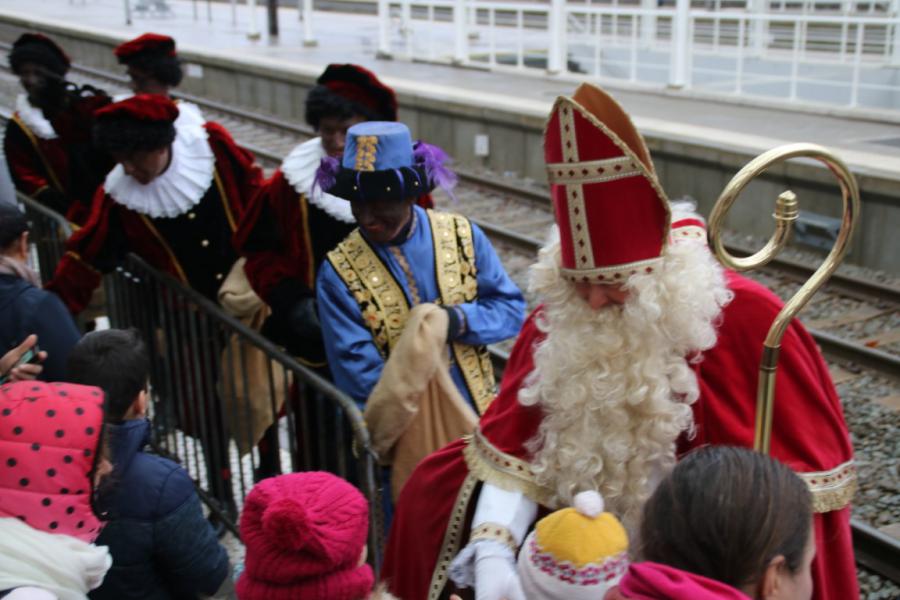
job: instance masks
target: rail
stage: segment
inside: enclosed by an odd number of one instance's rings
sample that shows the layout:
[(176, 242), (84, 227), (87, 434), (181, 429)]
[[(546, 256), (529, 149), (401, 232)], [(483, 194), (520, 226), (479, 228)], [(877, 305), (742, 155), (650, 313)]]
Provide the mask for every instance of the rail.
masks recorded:
[[(111, 326), (137, 329), (147, 345), (151, 362), (151, 409), (154, 449), (180, 463), (190, 474), (210, 509), (237, 536), (236, 517), (254, 481), (261, 476), (300, 471), (329, 471), (360, 487), (370, 503), (369, 558), (376, 570), (380, 568), (384, 536), (384, 517), (380, 472), (361, 413), (353, 401), (316, 372), (305, 367), (244, 322), (226, 313), (214, 302), (131, 254), (103, 280)], [(34, 231), (65, 232), (66, 219), (44, 208), (27, 196), (19, 195)], [(64, 237), (60, 235), (34, 235), (44, 280), (54, 272)]]

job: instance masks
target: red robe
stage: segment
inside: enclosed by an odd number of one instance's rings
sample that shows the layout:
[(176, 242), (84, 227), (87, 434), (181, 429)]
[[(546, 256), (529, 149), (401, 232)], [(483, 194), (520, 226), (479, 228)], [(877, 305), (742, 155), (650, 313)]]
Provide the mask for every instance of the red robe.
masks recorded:
[(232, 240), (235, 229), (247, 205), (262, 184), (262, 171), (255, 164), (252, 154), (236, 145), (228, 132), (217, 123), (205, 123), (210, 146), (215, 156), (215, 168), (217, 176), (198, 204), (186, 213), (173, 218), (155, 218), (142, 214), (116, 202), (100, 186), (94, 198), (88, 222), (68, 240), (64, 256), (47, 288), (57, 293), (73, 313), (79, 313), (89, 302), (93, 291), (100, 283), (102, 273), (113, 269), (128, 252), (133, 252), (157, 269), (169, 274), (215, 301), (218, 288), (238, 257)]
[(110, 101), (109, 96), (102, 95), (70, 96), (71, 103), (50, 121), (58, 137), (50, 139), (39, 138), (15, 113), (8, 124), (4, 138), (4, 150), (12, 179), (17, 190), (36, 199), (49, 208), (63, 215), (74, 224), (81, 225), (89, 218), (92, 196), (112, 164), (105, 154), (97, 152), (91, 144), (92, 113)]
[[(681, 453), (702, 444), (725, 444), (752, 447), (755, 415), (757, 378), (763, 341), (771, 323), (783, 304), (770, 290), (739, 275), (728, 272), (728, 284), (736, 297), (725, 309), (716, 344), (697, 366), (702, 394), (693, 407), (698, 435), (680, 446)], [(852, 468), (852, 449), (840, 402), (818, 348), (808, 332), (795, 320), (784, 335), (776, 385), (776, 399), (772, 438), (772, 455), (802, 474)], [(478, 490), (470, 497), (468, 511), (451, 515), (460, 489), (469, 472), (463, 453), (466, 443), (460, 439), (425, 459), (411, 476), (399, 498), (387, 545), (382, 575), (393, 593), (404, 600), (425, 600), (448, 526), (461, 530), (460, 548), (464, 545)], [(498, 396), (480, 421), (480, 432), (497, 450), (524, 461), (530, 457), (523, 445), (536, 434), (541, 418), (541, 408), (520, 406), (517, 399), (519, 389), (534, 367), (532, 350), (544, 337), (534, 321), (539, 308), (525, 323), (508, 362)], [(813, 567), (816, 600), (844, 600), (859, 597), (849, 522), (849, 510), (844, 497), (842, 509), (815, 515), (817, 554)]]

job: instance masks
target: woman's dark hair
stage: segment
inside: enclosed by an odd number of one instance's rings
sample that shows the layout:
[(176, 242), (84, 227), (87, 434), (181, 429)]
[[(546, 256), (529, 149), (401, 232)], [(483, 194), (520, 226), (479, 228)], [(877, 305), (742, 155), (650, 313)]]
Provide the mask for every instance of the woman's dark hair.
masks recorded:
[(67, 362), (67, 370), (68, 382), (95, 386), (104, 390), (106, 396), (104, 406), (107, 421), (114, 423), (120, 422), (140, 392), (146, 388), (149, 376), (149, 359), (146, 346), (136, 329), (111, 329), (87, 333), (72, 349)]
[(694, 451), (681, 460), (670, 475), (662, 482), (645, 505), (640, 533), (639, 559), (660, 563), (722, 582), (736, 588), (756, 583), (772, 559), (779, 555), (785, 556), (787, 568), (793, 573), (800, 568), (811, 527), (812, 509), (811, 495), (805, 483), (785, 465), (769, 457), (744, 448), (713, 446)]
[(183, 71), (179, 56), (162, 55), (156, 52), (142, 52), (119, 60), (122, 64), (133, 67), (145, 72), (159, 82), (170, 87), (177, 87), (183, 79)]
[(174, 141), (176, 133), (173, 123), (147, 122), (125, 117), (107, 117), (97, 121), (94, 126), (94, 142), (102, 149), (114, 156), (131, 156), (136, 152), (157, 150), (170, 145)]
[(362, 117), (366, 120), (378, 120), (379, 116), (372, 110), (359, 103), (351, 101), (331, 91), (324, 85), (316, 85), (308, 94), (305, 107), (305, 119), (310, 126), (318, 130), (322, 118), (333, 117), (344, 120), (357, 115)]
[(0, 202), (0, 250), (6, 250), (21, 237), (23, 233), (29, 231), (29, 225), (26, 216), (17, 206)]

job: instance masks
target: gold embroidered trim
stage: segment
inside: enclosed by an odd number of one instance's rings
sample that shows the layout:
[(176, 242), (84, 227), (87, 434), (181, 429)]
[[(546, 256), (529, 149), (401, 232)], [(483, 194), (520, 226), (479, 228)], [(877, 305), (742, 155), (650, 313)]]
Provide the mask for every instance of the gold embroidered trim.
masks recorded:
[(308, 200), (305, 194), (299, 194), (299, 202), (304, 240), (304, 247), (306, 254), (309, 258), (305, 275), (306, 278), (305, 283), (312, 290), (315, 286), (315, 256), (313, 252), (308, 215)]
[(353, 295), (360, 307), (363, 318), (371, 333), (375, 344), (382, 357), (386, 359), (401, 335), (407, 319), (410, 307), (402, 289), (374, 250), (362, 236), (358, 228), (352, 232), (333, 250), (328, 253), (328, 259), (341, 279)]
[(518, 545), (513, 535), (506, 526), (490, 522), (485, 522), (473, 529), (469, 537), (469, 543), (478, 540), (491, 540), (499, 542), (511, 549), (514, 555), (518, 552)]
[(798, 473), (808, 486), (813, 498), (813, 508), (816, 513), (823, 513), (842, 509), (850, 503), (857, 490), (858, 484), (854, 460), (850, 460), (829, 471)]
[(678, 241), (688, 240), (706, 242), (706, 230), (704, 227), (693, 225), (675, 228), (673, 229), (671, 235), (673, 240)]
[(232, 213), (227, 194), (226, 194), (224, 186), (219, 176), (217, 167), (214, 167), (213, 176), (214, 174), (214, 179), (226, 216), (228, 222), (232, 233), (236, 232), (236, 223)]
[(536, 483), (529, 463), (498, 450), (484, 437), (479, 429), (467, 439), (467, 445), (463, 452), (469, 471), (481, 481), (491, 484), (508, 491), (519, 491), (537, 503), (554, 509), (553, 495), (552, 491)]
[(56, 175), (40, 148), (39, 143), (37, 138), (27, 125), (21, 119), (17, 113), (13, 113), (12, 119), (20, 128), (29, 140), (44, 167), (51, 182), (58, 192), (65, 192)]
[(452, 561), (460, 550), (465, 533), (464, 529), (466, 513), (475, 488), (478, 482), (478, 478), (470, 472), (465, 479), (460, 489), (453, 507), (432, 577), (428, 593), (428, 600), (438, 600), (447, 582), (449, 568)]
[[(569, 229), (572, 236), (575, 265), (576, 269), (591, 269), (595, 267), (594, 257), (586, 215), (586, 206), (582, 182), (575, 180), (566, 182), (564, 190), (567, 197), (565, 204), (567, 208)], [(575, 136), (575, 127), (574, 116), (571, 111), (563, 111), (560, 115), (559, 123), (564, 162), (576, 164), (579, 159), (577, 140)]]
[(636, 164), (637, 160), (626, 155), (614, 158), (590, 161), (558, 163), (551, 163), (546, 165), (548, 176), (548, 182), (556, 184), (577, 184), (600, 183), (643, 174)]
[(360, 171), (373, 171), (376, 157), (376, 153), (378, 140), (378, 136), (358, 136), (356, 139), (356, 145), (355, 170)]
[(590, 281), (598, 283), (611, 284), (625, 281), (630, 276), (639, 272), (650, 273), (654, 271), (657, 264), (664, 259), (660, 257), (609, 267), (604, 267), (593, 269), (572, 269), (560, 268), (561, 275), (570, 281), (581, 282), (586, 282)]
[(389, 251), (398, 263), (406, 278), (410, 296), (413, 305), (417, 305), (421, 303), (421, 297), (415, 279), (408, 262), (405, 256), (398, 246), (390, 245)]

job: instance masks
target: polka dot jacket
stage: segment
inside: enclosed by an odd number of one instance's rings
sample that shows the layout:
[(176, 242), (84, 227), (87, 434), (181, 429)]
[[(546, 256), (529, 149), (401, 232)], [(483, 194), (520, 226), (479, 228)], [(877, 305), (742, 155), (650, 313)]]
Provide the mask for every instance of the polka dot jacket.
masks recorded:
[(103, 394), (98, 388), (79, 385), (27, 381), (0, 386), (0, 517), (12, 517), (21, 519), (33, 528), (51, 533), (66, 534), (91, 543), (100, 534), (101, 524), (92, 507), (93, 475), (97, 463), (103, 422)]

